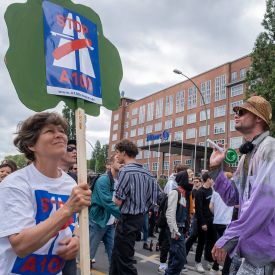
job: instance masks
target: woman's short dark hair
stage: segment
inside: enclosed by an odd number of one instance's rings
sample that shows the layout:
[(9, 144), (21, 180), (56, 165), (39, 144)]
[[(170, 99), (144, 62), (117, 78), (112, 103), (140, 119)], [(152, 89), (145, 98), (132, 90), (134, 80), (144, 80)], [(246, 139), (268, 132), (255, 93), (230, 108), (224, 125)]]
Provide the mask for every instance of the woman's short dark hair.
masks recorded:
[(120, 152), (125, 152), (128, 157), (135, 158), (138, 153), (138, 149), (136, 145), (134, 143), (127, 139), (123, 139), (115, 145), (115, 150), (118, 150)]
[(40, 112), (30, 117), (24, 121), (18, 124), (17, 132), (17, 136), (14, 140), (14, 145), (18, 148), (20, 152), (25, 154), (26, 158), (33, 161), (35, 158), (34, 152), (29, 149), (29, 147), (34, 146), (36, 143), (40, 134), (42, 128), (48, 125), (52, 124), (57, 126), (61, 126), (64, 130), (66, 134), (68, 130), (68, 124), (66, 120), (62, 116), (55, 112)]

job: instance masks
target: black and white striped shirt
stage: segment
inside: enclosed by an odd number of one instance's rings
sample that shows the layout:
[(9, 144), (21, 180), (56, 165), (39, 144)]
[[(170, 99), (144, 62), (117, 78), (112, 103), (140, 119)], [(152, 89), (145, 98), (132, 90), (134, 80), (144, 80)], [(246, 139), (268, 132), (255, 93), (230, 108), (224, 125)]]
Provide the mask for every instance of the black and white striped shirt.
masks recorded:
[(146, 213), (152, 204), (156, 204), (160, 189), (155, 178), (151, 175), (149, 171), (145, 170), (140, 164), (136, 163), (131, 163), (124, 166), (120, 171), (118, 177), (118, 184), (116, 192), (116, 198), (123, 201), (121, 208), (121, 214), (130, 214), (134, 215)]

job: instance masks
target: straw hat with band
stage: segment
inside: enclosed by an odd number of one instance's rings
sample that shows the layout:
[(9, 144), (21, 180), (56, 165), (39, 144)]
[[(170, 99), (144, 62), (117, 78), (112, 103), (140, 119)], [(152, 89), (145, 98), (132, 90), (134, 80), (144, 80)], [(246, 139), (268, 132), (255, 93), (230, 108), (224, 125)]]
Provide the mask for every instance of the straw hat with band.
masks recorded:
[(267, 125), (270, 129), (270, 125), (272, 117), (272, 109), (271, 105), (267, 100), (260, 96), (252, 96), (243, 103), (243, 105), (237, 106), (236, 105), (233, 109), (234, 113), (240, 109), (244, 109), (254, 114), (262, 119)]

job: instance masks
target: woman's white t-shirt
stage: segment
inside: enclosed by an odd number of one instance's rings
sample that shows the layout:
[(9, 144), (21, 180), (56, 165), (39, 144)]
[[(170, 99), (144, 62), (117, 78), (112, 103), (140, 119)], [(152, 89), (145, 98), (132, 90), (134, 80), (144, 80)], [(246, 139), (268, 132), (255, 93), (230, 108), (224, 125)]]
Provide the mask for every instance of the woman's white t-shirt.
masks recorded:
[(0, 184), (0, 275), (10, 275), (16, 274), (29, 275), (38, 274), (45, 275), (60, 274), (65, 261), (58, 256), (57, 257), (56, 252), (59, 247), (58, 242), (67, 237), (71, 237), (76, 224), (76, 214), (63, 226), (56, 236), (54, 236), (42, 247), (30, 255), (24, 258), (19, 258), (13, 250), (9, 241), (8, 236), (18, 233), (27, 228), (33, 227), (46, 219), (61, 207), (68, 199), (72, 190), (76, 183), (69, 175), (62, 171), (62, 175), (58, 178), (51, 178), (47, 177), (38, 171), (35, 166), (32, 164), (13, 173), (4, 179)]

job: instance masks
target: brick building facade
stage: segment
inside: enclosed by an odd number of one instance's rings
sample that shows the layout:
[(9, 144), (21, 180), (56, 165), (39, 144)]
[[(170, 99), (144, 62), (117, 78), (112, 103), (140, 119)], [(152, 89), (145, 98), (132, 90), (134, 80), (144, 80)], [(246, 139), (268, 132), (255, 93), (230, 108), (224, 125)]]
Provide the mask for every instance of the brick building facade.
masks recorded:
[[(169, 131), (171, 140), (174, 141), (182, 141), (185, 143), (195, 144), (204, 146), (206, 130), (205, 110), (199, 92), (191, 81), (187, 80), (138, 100), (122, 97), (120, 109), (112, 112), (112, 117), (110, 129), (109, 148), (109, 155), (114, 153), (114, 145), (123, 138), (127, 138), (133, 141), (140, 147), (148, 145), (147, 138), (147, 134), (158, 134), (165, 130)], [(232, 148), (238, 148), (243, 142), (242, 138), (238, 132), (234, 129), (234, 115), (232, 110), (233, 106), (239, 105), (243, 100), (246, 86), (245, 81), (245, 75), (251, 63), (249, 55), (227, 63), (193, 77), (192, 79), (200, 89), (205, 99), (208, 115), (209, 124), (208, 129), (209, 138), (215, 141), (223, 144), (227, 144)], [(174, 165), (182, 160), (184, 164), (193, 166), (194, 162), (190, 156), (184, 156), (176, 155), (162, 154), (146, 150), (140, 152), (137, 158), (140, 163), (156, 174), (162, 173), (166, 175), (172, 172)], [(150, 143), (159, 143), (159, 139), (155, 141)], [(169, 168), (169, 158), (171, 163)], [(159, 167), (163, 164), (162, 168)]]

